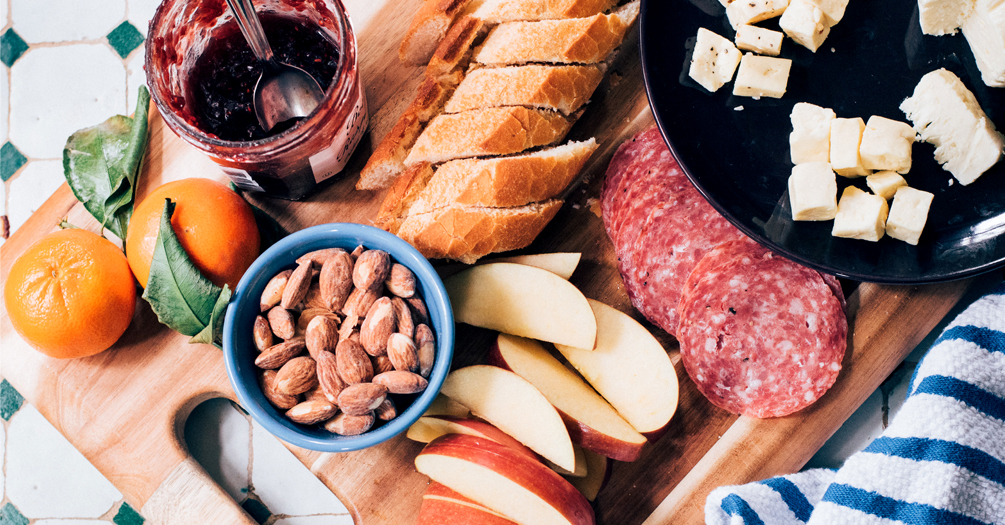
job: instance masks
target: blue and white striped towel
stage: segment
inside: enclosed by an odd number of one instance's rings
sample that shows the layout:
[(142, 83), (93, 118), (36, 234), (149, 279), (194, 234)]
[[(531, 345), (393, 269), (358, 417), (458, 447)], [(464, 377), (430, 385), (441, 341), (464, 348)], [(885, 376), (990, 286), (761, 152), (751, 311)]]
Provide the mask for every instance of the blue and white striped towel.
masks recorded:
[(888, 524), (1005, 525), (1005, 283), (965, 309), (944, 331), (919, 364), (909, 385), (908, 397), (889, 427), (863, 451), (850, 456), (840, 470), (815, 469), (744, 485), (719, 487), (708, 496), (705, 507), (706, 525), (799, 525)]

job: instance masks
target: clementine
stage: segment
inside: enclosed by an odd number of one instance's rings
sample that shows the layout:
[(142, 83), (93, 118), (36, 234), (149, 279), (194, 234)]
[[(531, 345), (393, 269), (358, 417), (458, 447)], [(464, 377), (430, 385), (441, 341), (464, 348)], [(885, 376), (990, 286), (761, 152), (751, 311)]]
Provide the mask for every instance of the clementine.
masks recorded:
[(125, 332), (133, 317), (136, 300), (136, 289), (126, 257), (113, 243), (89, 231), (78, 229), (66, 229), (46, 235), (24, 252), (13, 264), (4, 287), (4, 303), (13, 327), (28, 343), (41, 352), (54, 358), (72, 358), (89, 356), (109, 348)]
[(243, 198), (219, 182), (203, 178), (190, 178), (167, 183), (157, 188), (133, 209), (125, 241), (126, 255), (133, 272), (140, 284), (146, 287), (165, 200), (170, 198), (176, 205), (171, 221), (174, 232), (193, 263), (203, 275), (219, 287), (228, 284), (233, 290), (242, 276), (259, 254), (260, 236), (251, 208)]

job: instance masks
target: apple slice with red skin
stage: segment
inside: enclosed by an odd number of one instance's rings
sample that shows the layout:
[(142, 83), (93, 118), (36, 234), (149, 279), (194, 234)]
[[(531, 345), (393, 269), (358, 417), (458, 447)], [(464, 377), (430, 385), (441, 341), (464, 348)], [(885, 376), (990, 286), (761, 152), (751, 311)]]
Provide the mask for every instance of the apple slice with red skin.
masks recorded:
[(449, 416), (422, 416), (408, 430), (407, 437), (416, 441), (427, 443), (440, 436), (453, 433), (470, 435), (490, 439), (504, 445), (509, 446), (533, 459), (540, 461), (541, 457), (509, 435), (490, 424), (479, 420)]
[[(430, 490), (426, 491), (421, 505), (416, 525), (433, 525), (456, 524), (481, 525), (518, 525), (517, 523), (455, 492), (450, 491), (458, 497), (430, 496)], [(429, 488), (440, 484), (432, 483)]]
[(499, 334), (488, 356), (488, 363), (514, 372), (534, 385), (559, 412), (573, 442), (587, 449), (620, 461), (633, 461), (638, 458), (647, 440), (628, 423), (617, 411), (574, 372), (568, 369), (536, 341), (506, 334)]
[(511, 448), (488, 439), (461, 434), (447, 434), (429, 443), (415, 459), (416, 470), (462, 495), (521, 524), (530, 525), (562, 524), (569, 525), (591, 525), (595, 523), (593, 510), (584, 496), (566, 480), (550, 469)]
[(618, 412), (630, 424), (652, 442), (665, 432), (677, 407), (679, 392), (678, 380), (673, 364), (665, 350), (646, 328), (629, 316), (603, 303), (588, 299), (597, 321), (597, 340), (594, 347), (584, 349), (560, 344), (554, 345), (569, 362)]
[(587, 469), (587, 473), (585, 477), (571, 477), (565, 476), (565, 478), (585, 496), (591, 502), (595, 500), (597, 495), (610, 479), (613, 460), (597, 453), (585, 449)]

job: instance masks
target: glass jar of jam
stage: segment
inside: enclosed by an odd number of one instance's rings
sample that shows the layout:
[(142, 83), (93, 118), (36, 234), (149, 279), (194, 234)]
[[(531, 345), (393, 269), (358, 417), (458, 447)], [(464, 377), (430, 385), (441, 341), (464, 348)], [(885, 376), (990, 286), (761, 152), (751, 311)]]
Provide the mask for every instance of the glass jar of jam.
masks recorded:
[(283, 198), (299, 200), (324, 181), (341, 172), (364, 133), (368, 122), (367, 106), (358, 70), (356, 42), (346, 11), (340, 0), (255, 0), (256, 8), (277, 60), (302, 68), (314, 77), (325, 91), (325, 98), (309, 117), (283, 123), (268, 132), (262, 129), (254, 115), (253, 91), (262, 69), (242, 35), (225, 0), (164, 0), (151, 21), (146, 48), (147, 81), (153, 98), (167, 125), (179, 136), (211, 157), (240, 188)]

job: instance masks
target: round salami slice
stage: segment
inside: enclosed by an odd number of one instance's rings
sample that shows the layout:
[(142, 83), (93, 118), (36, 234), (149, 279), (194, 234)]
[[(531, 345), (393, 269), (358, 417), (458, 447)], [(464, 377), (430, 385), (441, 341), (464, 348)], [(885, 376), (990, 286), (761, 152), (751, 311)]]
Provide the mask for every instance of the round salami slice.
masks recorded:
[(685, 368), (702, 393), (714, 404), (732, 412), (760, 418), (785, 416), (806, 407), (823, 395), (837, 379), (847, 342), (847, 321), (839, 299), (818, 272), (777, 256), (747, 239), (727, 243), (709, 251), (686, 282), (680, 304), (680, 323), (677, 335)]
[[(653, 126), (637, 135), (619, 147), (607, 169), (604, 187), (602, 191), (601, 204), (602, 215), (608, 235), (617, 244), (621, 227), (625, 222), (624, 216), (631, 216), (632, 220), (642, 223), (655, 204), (650, 201), (649, 208), (638, 206), (638, 202), (633, 202), (639, 193), (646, 193), (650, 188), (650, 179), (658, 178), (669, 170), (662, 168), (665, 163), (674, 161), (657, 128)], [(673, 167), (679, 169), (674, 162)], [(643, 178), (647, 180), (639, 184)]]

